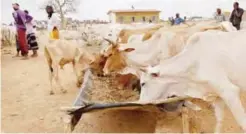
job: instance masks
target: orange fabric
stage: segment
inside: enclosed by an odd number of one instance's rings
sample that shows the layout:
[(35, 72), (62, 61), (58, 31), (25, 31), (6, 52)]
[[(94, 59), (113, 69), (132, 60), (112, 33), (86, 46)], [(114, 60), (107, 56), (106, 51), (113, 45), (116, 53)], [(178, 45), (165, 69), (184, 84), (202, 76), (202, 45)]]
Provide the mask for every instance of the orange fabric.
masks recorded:
[(57, 30), (53, 30), (50, 34), (50, 38), (53, 39), (59, 39), (59, 31)]

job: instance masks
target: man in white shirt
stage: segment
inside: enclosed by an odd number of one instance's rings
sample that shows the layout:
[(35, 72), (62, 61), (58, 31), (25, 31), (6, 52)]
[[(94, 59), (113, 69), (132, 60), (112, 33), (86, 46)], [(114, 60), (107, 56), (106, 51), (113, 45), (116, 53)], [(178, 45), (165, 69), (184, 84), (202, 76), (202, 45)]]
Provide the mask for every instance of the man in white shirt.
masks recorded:
[(219, 8), (218, 8), (214, 16), (214, 18), (217, 22), (221, 22), (225, 21), (225, 16), (221, 13), (221, 9)]

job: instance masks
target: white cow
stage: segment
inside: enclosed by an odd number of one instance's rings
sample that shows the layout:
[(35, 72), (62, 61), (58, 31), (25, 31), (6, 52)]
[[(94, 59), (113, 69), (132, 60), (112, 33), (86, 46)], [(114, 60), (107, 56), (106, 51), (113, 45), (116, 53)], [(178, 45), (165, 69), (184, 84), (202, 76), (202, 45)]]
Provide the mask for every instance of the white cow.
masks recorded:
[(60, 33), (60, 39), (71, 40), (81, 40), (82, 38), (82, 33), (78, 32), (79, 31), (69, 30), (61, 30)]
[[(120, 44), (116, 47), (111, 46), (110, 48), (105, 50), (105, 56), (108, 57), (103, 71), (107, 74), (114, 72), (118, 72), (123, 69), (127, 66), (143, 66), (154, 65), (158, 64), (160, 60), (167, 59), (174, 56), (184, 49), (187, 39), (196, 32), (203, 31), (211, 29), (216, 29), (213, 31), (221, 32), (224, 27), (220, 29), (220, 25), (210, 25), (204, 24), (192, 27), (182, 27), (184, 26), (169, 29), (165, 28), (162, 28), (155, 33), (149, 40), (145, 41), (133, 41), (132, 43), (132, 38), (141, 38), (141, 35), (134, 35), (135, 37), (130, 38), (129, 43), (125, 44)], [(129, 72), (124, 70), (125, 71), (121, 73), (124, 74)], [(128, 53), (130, 49), (135, 51)], [(132, 71), (131, 73), (138, 75)], [(113, 52), (109, 52), (112, 49)]]
[[(220, 132), (221, 123), (223, 119), (224, 105), (223, 100), (230, 110), (238, 123), (246, 133), (246, 115), (245, 110), (240, 100), (239, 94), (241, 89), (246, 89), (246, 61), (245, 57), (246, 43), (246, 31), (242, 31), (240, 32), (228, 32), (230, 33), (222, 32), (217, 33), (215, 32), (211, 33), (211, 32), (198, 33), (194, 35), (188, 40), (186, 48), (176, 56), (161, 62), (161, 64), (155, 67), (148, 69), (148, 77), (142, 74), (141, 81), (141, 86), (142, 84), (140, 99), (142, 101), (164, 99), (171, 95), (182, 96), (188, 96), (202, 99), (206, 101), (213, 102), (215, 109), (215, 114), (217, 119), (216, 132)], [(212, 97), (219, 97), (220, 99), (216, 99)]]

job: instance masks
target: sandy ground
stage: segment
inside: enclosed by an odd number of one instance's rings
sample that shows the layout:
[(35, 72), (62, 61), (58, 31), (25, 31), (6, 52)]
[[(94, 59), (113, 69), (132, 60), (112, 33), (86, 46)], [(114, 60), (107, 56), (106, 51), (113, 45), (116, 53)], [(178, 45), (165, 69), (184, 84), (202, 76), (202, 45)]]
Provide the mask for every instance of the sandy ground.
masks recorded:
[[(58, 90), (55, 91), (56, 94), (52, 96), (49, 93), (50, 86), (48, 78), (48, 68), (42, 52), (40, 52), (40, 56), (36, 58), (32, 58), (28, 60), (24, 61), (19, 58), (11, 58), (15, 53), (15, 48), (4, 48), (2, 51), (2, 73), (1, 71), (2, 79), (2, 128), (1, 132), (63, 132), (64, 126), (61, 118), (63, 114), (59, 109), (63, 106), (71, 106), (78, 92), (78, 90), (75, 84), (75, 77), (72, 73), (71, 66), (67, 66), (61, 73), (61, 79), (64, 86), (69, 93), (63, 94)], [(199, 112), (191, 112), (190, 116), (195, 124), (193, 127), (200, 126), (199, 132), (213, 132), (215, 121), (214, 114), (210, 105), (199, 102), (202, 106), (203, 110)], [(181, 132), (181, 118), (178, 114), (158, 113), (158, 121), (156, 129), (156, 132)], [(93, 128), (98, 126), (99, 122), (101, 128), (106, 128), (108, 123), (107, 121), (102, 120), (107, 115), (103, 112), (98, 112), (100, 113), (86, 114), (83, 116), (76, 129), (75, 132), (93, 132)], [(236, 123), (232, 116), (232, 114), (226, 109), (225, 119), (223, 125), (222, 132), (243, 132)], [(246, 106), (246, 94), (242, 92), (242, 98), (245, 108)], [(114, 118), (119, 120), (123, 119), (121, 118)], [(113, 116), (117, 117), (117, 115)], [(148, 120), (144, 120), (148, 122)]]

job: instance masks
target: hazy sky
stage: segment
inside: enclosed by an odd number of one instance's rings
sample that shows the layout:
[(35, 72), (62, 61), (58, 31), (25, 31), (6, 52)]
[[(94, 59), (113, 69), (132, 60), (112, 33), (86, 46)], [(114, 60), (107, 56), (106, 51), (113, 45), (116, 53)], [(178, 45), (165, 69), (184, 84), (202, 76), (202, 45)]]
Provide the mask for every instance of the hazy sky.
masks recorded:
[[(81, 0), (78, 13), (72, 15), (72, 16), (81, 20), (86, 19), (99, 19), (108, 20), (107, 12), (111, 9), (130, 9), (132, 4), (137, 9), (156, 9), (161, 10), (161, 18), (166, 19), (170, 16), (174, 16), (177, 11), (183, 16), (190, 16), (197, 15), (201, 16), (210, 17), (214, 13), (216, 8), (219, 7), (223, 10), (230, 11), (232, 10), (232, 5), (234, 1), (238, 1), (242, 8), (246, 9), (246, 0)], [(1, 16), (2, 22), (9, 22), (13, 21), (11, 13), (13, 12), (11, 3), (18, 2), (20, 5), (21, 9), (25, 9), (29, 10), (30, 14), (36, 18), (34, 19), (40, 20), (45, 19), (46, 15), (44, 10), (40, 10), (39, 8), (41, 4), (44, 0), (1, 0)]]

